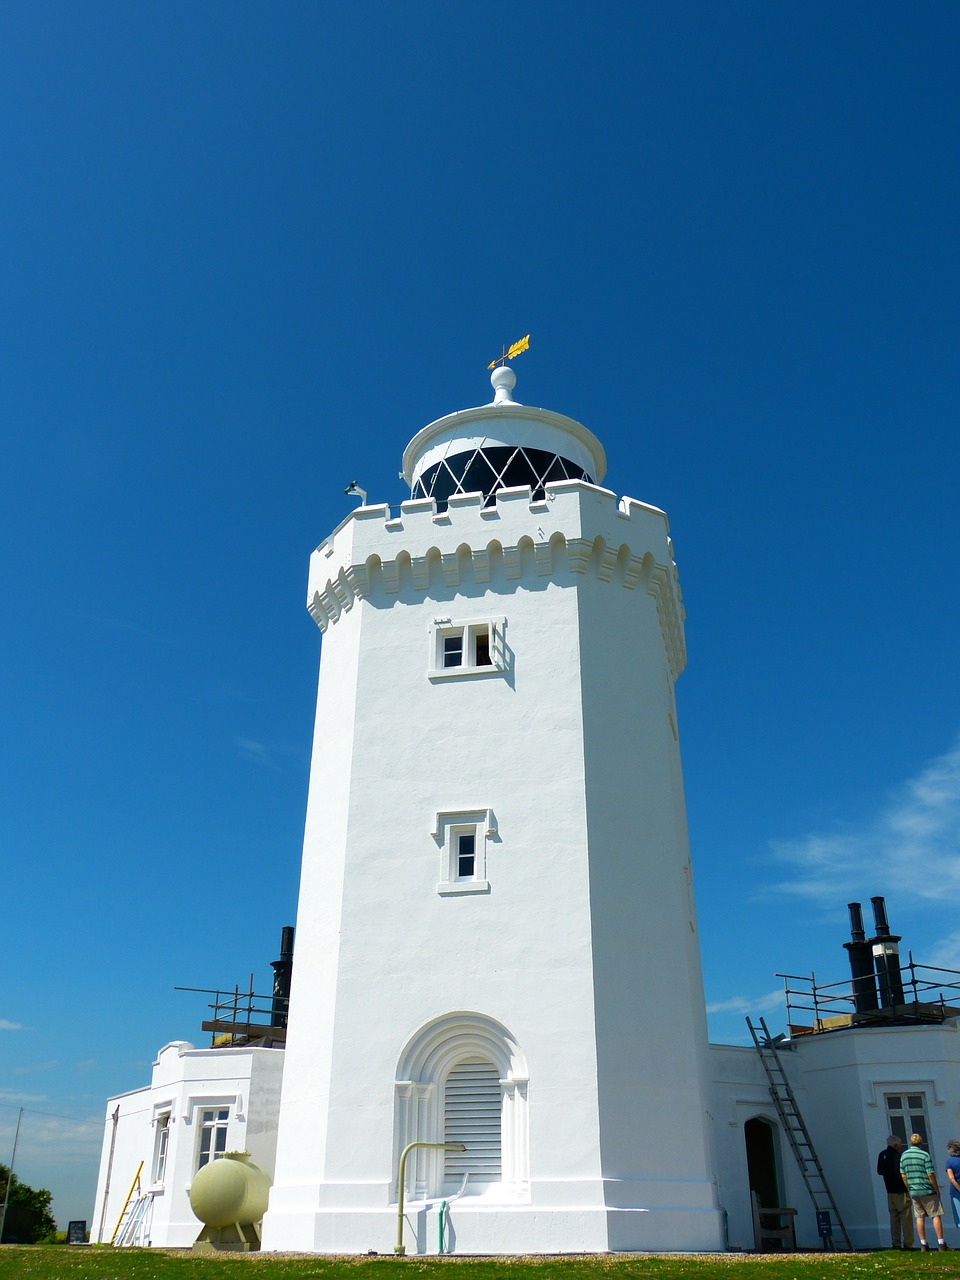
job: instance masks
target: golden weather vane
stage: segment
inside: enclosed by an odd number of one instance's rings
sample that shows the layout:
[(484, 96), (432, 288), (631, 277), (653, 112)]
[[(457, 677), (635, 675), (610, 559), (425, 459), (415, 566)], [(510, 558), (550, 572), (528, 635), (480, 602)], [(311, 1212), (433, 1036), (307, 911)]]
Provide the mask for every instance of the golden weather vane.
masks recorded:
[(495, 359), (488, 364), (488, 369), (492, 369), (499, 364), (504, 364), (529, 348), (530, 340), (530, 334), (528, 334), (508, 347), (504, 345), (501, 357)]

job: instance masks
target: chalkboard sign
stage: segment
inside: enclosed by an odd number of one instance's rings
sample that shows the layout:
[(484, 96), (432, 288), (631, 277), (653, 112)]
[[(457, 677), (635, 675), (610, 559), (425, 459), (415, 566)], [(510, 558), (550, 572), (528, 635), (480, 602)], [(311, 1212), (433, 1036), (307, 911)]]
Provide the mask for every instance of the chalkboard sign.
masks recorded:
[(86, 1220), (72, 1220), (68, 1222), (67, 1233), (67, 1244), (85, 1244), (87, 1240), (87, 1224)]
[(831, 1220), (829, 1210), (818, 1210), (816, 1214), (818, 1230), (820, 1235), (825, 1241), (832, 1238), (833, 1233)]

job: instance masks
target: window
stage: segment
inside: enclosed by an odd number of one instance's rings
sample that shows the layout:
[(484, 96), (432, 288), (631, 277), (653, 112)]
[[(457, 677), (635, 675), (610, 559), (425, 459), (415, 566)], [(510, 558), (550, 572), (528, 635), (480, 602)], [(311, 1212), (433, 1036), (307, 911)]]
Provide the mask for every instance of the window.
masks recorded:
[(450, 619), (435, 619), (431, 639), (430, 678), (494, 673), (505, 669), (503, 636), (504, 618), (455, 623)]
[(461, 630), (452, 634), (444, 635), (443, 640), (443, 657), (442, 664), (445, 669), (464, 666), (464, 634)]
[(497, 837), (496, 822), (490, 809), (467, 811), (437, 813), (433, 838), (441, 848), (441, 871), (437, 891), (442, 895), (490, 892), (486, 863), (488, 839)]
[(456, 836), (457, 848), (457, 879), (472, 879), (475, 873), (476, 857), (476, 830), (460, 833)]
[(928, 1128), (924, 1095), (920, 1093), (906, 1093), (889, 1094), (885, 1097), (890, 1133), (899, 1137), (904, 1146), (908, 1146), (910, 1134), (916, 1133), (920, 1135), (925, 1149), (929, 1149)]
[(156, 1130), (154, 1164), (153, 1181), (157, 1183), (163, 1183), (164, 1181), (169, 1141), (170, 1112), (159, 1114), (156, 1120)]
[(211, 1161), (222, 1157), (226, 1151), (229, 1107), (204, 1109), (200, 1113), (200, 1135), (197, 1168), (201, 1168)]
[(492, 665), (491, 654), (491, 623), (479, 623), (441, 631), (442, 649), (442, 667), (447, 670), (454, 668), (463, 668), (488, 667)]

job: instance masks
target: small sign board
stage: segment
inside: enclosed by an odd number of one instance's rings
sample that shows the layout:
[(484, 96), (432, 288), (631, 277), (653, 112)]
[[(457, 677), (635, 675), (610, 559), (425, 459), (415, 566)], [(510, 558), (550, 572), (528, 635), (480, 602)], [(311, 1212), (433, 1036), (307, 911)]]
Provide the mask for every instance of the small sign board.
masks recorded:
[(86, 1220), (70, 1220), (67, 1225), (67, 1244), (85, 1244), (87, 1241), (87, 1224)]
[(818, 1231), (820, 1235), (825, 1241), (832, 1238), (833, 1233), (831, 1219), (829, 1210), (818, 1210), (816, 1214)]

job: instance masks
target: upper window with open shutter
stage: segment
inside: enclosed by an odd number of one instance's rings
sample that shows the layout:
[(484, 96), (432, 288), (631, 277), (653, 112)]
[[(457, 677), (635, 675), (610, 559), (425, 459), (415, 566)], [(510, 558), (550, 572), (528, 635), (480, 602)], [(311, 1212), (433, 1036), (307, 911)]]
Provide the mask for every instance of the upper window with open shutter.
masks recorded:
[(431, 631), (429, 676), (431, 680), (455, 677), (490, 675), (503, 671), (505, 667), (503, 636), (504, 618), (459, 621), (443, 618), (435, 620)]

